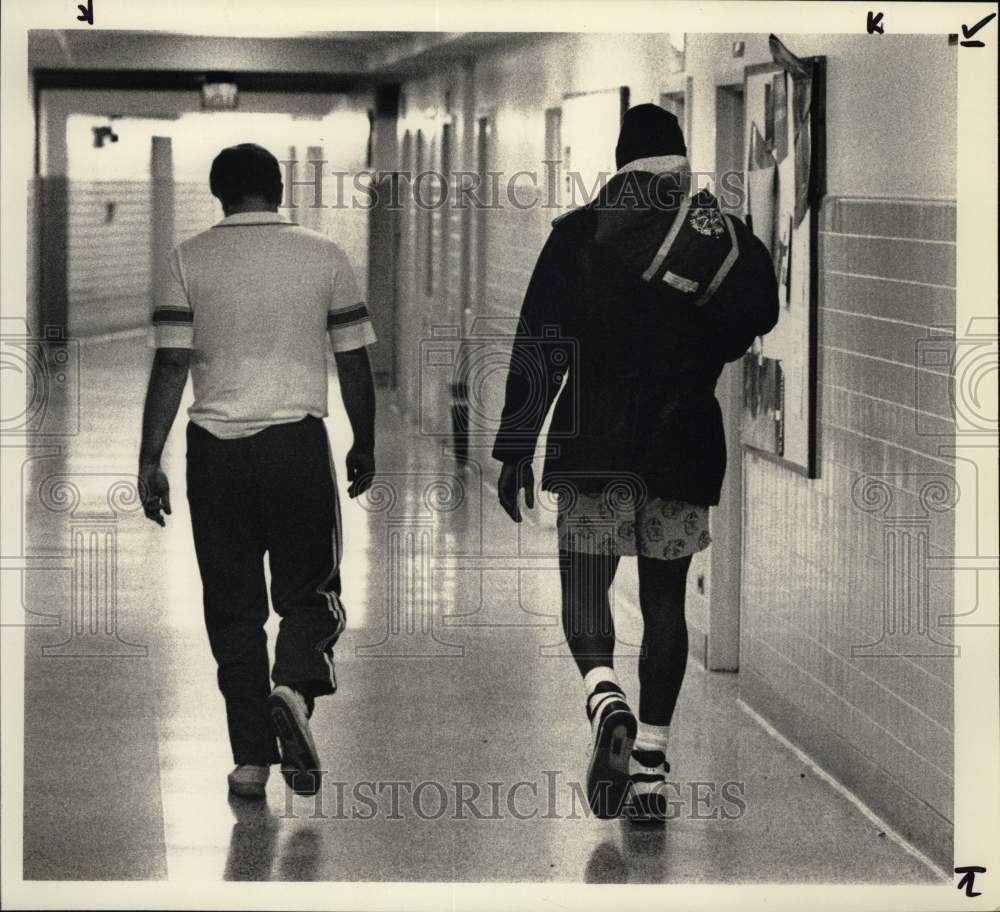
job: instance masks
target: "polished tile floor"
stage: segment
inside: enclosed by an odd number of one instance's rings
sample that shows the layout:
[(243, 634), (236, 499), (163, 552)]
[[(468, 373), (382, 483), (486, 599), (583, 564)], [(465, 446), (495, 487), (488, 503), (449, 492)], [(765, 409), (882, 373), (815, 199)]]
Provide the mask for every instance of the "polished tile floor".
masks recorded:
[[(24, 872), (27, 879), (66, 879), (693, 882), (915, 882), (935, 876), (763, 730), (737, 703), (737, 678), (689, 667), (673, 734), (674, 819), (659, 833), (589, 818), (580, 798), (589, 745), (580, 684), (558, 629), (553, 514), (545, 509), (516, 529), (502, 514), (489, 487), (495, 467), (484, 456), (462, 471), (384, 403), (379, 416), (379, 484), (362, 503), (344, 500), (344, 593), (351, 624), (336, 650), (340, 692), (319, 704), (313, 728), (328, 774), (320, 800), (289, 797), (279, 776), (271, 777), (266, 803), (228, 799), (224, 778), (231, 765), (214, 668), (202, 628), (200, 592), (184, 495), (182, 423), (176, 426), (166, 453), (175, 509), (165, 531), (145, 520), (130, 495), (149, 354), (137, 335), (82, 344), (78, 432), (38, 448), (23, 467), (29, 571), (25, 583), (26, 666)], [(615, 611), (622, 642), (639, 641), (638, 611), (622, 599)], [(339, 469), (350, 438), (343, 419), (328, 422)], [(637, 692), (633, 657), (619, 660), (627, 691)], [(73, 397), (49, 404), (76, 414)]]

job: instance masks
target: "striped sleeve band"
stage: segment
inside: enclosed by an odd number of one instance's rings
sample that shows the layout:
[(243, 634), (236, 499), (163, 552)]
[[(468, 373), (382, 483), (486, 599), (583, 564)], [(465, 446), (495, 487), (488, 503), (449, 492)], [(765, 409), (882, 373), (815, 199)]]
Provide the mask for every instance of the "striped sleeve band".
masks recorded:
[(148, 336), (148, 342), (151, 347), (158, 348), (192, 348), (194, 339), (194, 315), (192, 310), (184, 308), (165, 307), (154, 309)]
[(368, 310), (364, 303), (358, 303), (357, 305), (341, 310), (329, 312), (327, 316), (327, 328), (330, 332), (367, 321), (370, 319)]
[(376, 338), (368, 310), (364, 303), (360, 302), (345, 308), (328, 312), (327, 317), (327, 327), (333, 352), (344, 352), (374, 344)]
[(159, 308), (153, 311), (152, 321), (154, 326), (165, 325), (188, 325), (193, 324), (193, 312), (187, 309), (167, 308)]

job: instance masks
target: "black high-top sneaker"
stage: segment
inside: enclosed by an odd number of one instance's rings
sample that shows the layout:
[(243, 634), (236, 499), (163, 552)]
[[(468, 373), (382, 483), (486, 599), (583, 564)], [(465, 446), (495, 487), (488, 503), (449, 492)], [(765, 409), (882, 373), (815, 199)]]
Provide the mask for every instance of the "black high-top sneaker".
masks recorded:
[(593, 749), (587, 777), (587, 796), (591, 809), (598, 818), (607, 819), (619, 816), (623, 810), (630, 786), (629, 773), (629, 760), (637, 729), (637, 720), (625, 700), (625, 695), (618, 686), (609, 681), (599, 682), (587, 702), (587, 712), (593, 729)]

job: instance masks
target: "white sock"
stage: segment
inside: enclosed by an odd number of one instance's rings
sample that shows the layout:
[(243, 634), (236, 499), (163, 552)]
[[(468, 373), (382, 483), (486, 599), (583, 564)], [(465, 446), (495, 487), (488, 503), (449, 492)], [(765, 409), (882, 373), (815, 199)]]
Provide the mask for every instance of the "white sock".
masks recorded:
[(633, 750), (648, 751), (658, 751), (666, 754), (670, 727), (653, 725), (639, 720), (638, 728)]
[(603, 681), (607, 681), (613, 684), (620, 689), (620, 685), (613, 668), (606, 666), (600, 666), (590, 670), (583, 678), (583, 682), (587, 699), (593, 693), (596, 686)]
[(660, 764), (650, 767), (638, 761), (633, 749), (629, 759), (629, 773), (632, 778), (632, 787), (637, 794), (652, 792), (662, 788), (665, 778), (665, 766)]
[[(622, 699), (621, 688), (613, 669), (607, 666), (600, 666), (589, 671), (584, 677), (584, 686), (586, 694), (586, 703), (591, 722), (595, 730), (601, 718), (603, 704), (612, 699)], [(605, 681), (617, 688), (613, 691), (604, 688), (596, 693), (596, 688)]]
[(639, 721), (636, 738), (629, 761), (629, 774), (633, 777), (632, 786), (636, 794), (654, 792), (662, 786), (664, 778), (664, 766), (658, 765), (649, 768), (635, 757), (635, 751), (654, 751), (666, 753), (669, 731), (669, 726), (657, 726)]

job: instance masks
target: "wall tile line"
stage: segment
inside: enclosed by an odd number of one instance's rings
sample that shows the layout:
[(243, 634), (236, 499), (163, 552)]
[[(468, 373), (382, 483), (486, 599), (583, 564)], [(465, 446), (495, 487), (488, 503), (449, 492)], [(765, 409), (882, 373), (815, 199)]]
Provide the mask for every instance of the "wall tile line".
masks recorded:
[(891, 277), (852, 272), (826, 268), (822, 271), (827, 274), (869, 279), (890, 282), (927, 287), (951, 290), (955, 290), (955, 285), (950, 285), (922, 282), (914, 280), (910, 280)]
[[(814, 681), (838, 701), (865, 718), (903, 749), (938, 772), (949, 782), (954, 783), (953, 774), (943, 769), (900, 740), (887, 729), (861, 709), (846, 701), (843, 697), (788, 656), (774, 648), (764, 640), (750, 634), (750, 638), (757, 642)], [(853, 741), (852, 746), (867, 756), (870, 760), (881, 768), (885, 769), (884, 763), (866, 753), (863, 744)], [(769, 680), (759, 669), (754, 672)]]

